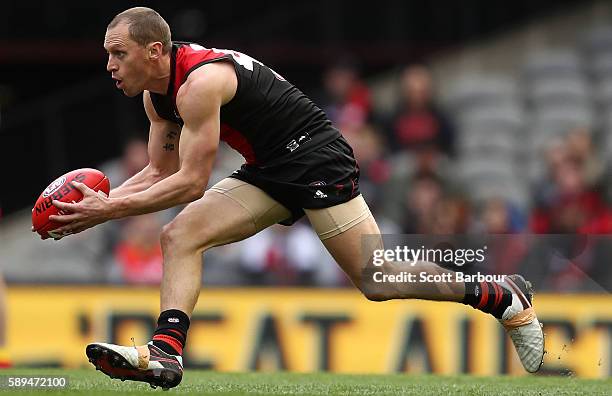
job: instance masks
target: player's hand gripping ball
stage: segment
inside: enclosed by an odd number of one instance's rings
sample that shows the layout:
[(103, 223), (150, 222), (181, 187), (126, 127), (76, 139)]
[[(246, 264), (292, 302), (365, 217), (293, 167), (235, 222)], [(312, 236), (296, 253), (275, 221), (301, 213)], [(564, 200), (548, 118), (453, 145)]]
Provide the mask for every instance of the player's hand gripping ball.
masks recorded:
[(64, 225), (64, 223), (49, 220), (49, 215), (61, 215), (65, 213), (52, 204), (53, 200), (69, 203), (75, 203), (82, 200), (83, 195), (75, 186), (71, 184), (73, 181), (82, 183), (97, 192), (102, 192), (108, 196), (110, 189), (110, 183), (108, 178), (101, 172), (95, 169), (88, 168), (84, 168), (69, 172), (52, 182), (41, 194), (37, 200), (32, 212), (32, 219), (33, 231), (38, 232), (43, 238), (51, 238), (58, 239), (64, 237), (52, 231)]

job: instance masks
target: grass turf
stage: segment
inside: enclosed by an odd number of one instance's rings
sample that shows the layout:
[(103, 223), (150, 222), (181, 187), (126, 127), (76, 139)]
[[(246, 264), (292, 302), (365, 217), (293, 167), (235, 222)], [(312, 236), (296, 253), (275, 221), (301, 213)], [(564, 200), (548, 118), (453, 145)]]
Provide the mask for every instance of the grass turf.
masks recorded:
[[(222, 373), (188, 370), (181, 384), (163, 395), (187, 393), (201, 395), (378, 395), (552, 395), (609, 395), (612, 388), (612, 379), (602, 380), (584, 380), (571, 377), (539, 377), (535, 376), (515, 377), (493, 377), (414, 375), (342, 375), (325, 373), (305, 374), (283, 373)], [(0, 371), (2, 383), (6, 385), (8, 376), (67, 376), (69, 385), (63, 389), (30, 389), (0, 388), (0, 392), (9, 395), (66, 395), (70, 394), (93, 395), (151, 395), (155, 392), (162, 392), (160, 388), (153, 390), (147, 384), (128, 381), (112, 380), (101, 373), (88, 369), (73, 370), (51, 369), (12, 369)]]

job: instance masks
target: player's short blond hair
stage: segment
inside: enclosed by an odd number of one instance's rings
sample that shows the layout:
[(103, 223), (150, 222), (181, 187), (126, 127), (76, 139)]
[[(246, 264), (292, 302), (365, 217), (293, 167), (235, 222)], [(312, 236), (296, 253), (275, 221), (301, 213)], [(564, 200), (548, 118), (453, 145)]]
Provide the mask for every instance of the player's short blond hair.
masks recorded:
[(135, 7), (126, 10), (115, 16), (108, 26), (107, 30), (112, 28), (122, 23), (127, 23), (130, 36), (131, 39), (143, 47), (152, 42), (158, 41), (162, 43), (164, 54), (169, 52), (171, 48), (171, 35), (170, 28), (166, 21), (155, 10), (145, 7)]

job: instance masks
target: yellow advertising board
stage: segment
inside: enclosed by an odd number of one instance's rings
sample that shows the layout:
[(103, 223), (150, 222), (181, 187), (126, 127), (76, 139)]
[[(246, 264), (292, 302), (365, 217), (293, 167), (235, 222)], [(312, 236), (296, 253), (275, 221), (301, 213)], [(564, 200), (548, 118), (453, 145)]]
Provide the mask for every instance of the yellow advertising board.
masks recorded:
[[(513, 348), (500, 325), (492, 317), (460, 304), (414, 301), (369, 302), (353, 290), (289, 289), (242, 289), (204, 289), (193, 316), (185, 353), (186, 366), (228, 371), (269, 370), (286, 370), (299, 372), (328, 371), (343, 373), (429, 372), (440, 374), (468, 373), (477, 375), (508, 374), (524, 374)], [(8, 349), (16, 365), (49, 365), (76, 367), (88, 365), (84, 352), (85, 345), (93, 340), (132, 345), (131, 336), (139, 344), (147, 342), (154, 328), (159, 311), (159, 296), (156, 288), (82, 287), (38, 286), (34, 287), (10, 287), (8, 298)], [(546, 341), (545, 372), (594, 378), (611, 376), (612, 296), (595, 294), (591, 295), (536, 295), (535, 306), (541, 320), (545, 325)]]

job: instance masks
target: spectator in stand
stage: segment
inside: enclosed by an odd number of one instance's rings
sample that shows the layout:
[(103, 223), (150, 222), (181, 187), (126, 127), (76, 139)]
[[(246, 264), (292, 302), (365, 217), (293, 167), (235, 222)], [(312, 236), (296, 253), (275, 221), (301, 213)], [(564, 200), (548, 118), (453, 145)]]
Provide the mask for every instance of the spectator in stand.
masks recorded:
[(481, 271), (493, 274), (505, 274), (522, 273), (521, 266), (528, 252), (528, 248), (525, 235), (520, 233), (525, 227), (525, 220), (521, 212), (504, 199), (500, 197), (486, 199), (481, 209), (479, 217), (476, 221), (472, 231), (486, 235), (487, 246), (486, 260)]
[(501, 197), (496, 197), (485, 200), (479, 213), (479, 218), (475, 219), (475, 225), (472, 231), (490, 234), (515, 234), (524, 230), (525, 226), (525, 216), (515, 207), (510, 203)]
[[(585, 182), (597, 195), (603, 201), (605, 201), (605, 188), (602, 181), (605, 167), (603, 162), (595, 151), (592, 140), (592, 136), (589, 130), (585, 128), (575, 128), (568, 133), (567, 140), (567, 149), (569, 158), (573, 158), (579, 163), (583, 164), (583, 175)], [(608, 234), (612, 233), (612, 211), (608, 205), (598, 215), (593, 218), (586, 221), (580, 228), (580, 232), (588, 234)], [(603, 206), (607, 202), (602, 202)]]
[(347, 279), (336, 266), (330, 255), (320, 249), (320, 241), (310, 227), (306, 226), (302, 221), (290, 227), (276, 225), (262, 231), (250, 238), (238, 243), (241, 249), (240, 260), (241, 268), (247, 284), (256, 285), (264, 285), (335, 286), (346, 283)]
[(114, 260), (116, 264), (115, 270), (120, 273), (115, 275), (124, 283), (159, 284), (162, 276), (162, 265), (163, 259), (161, 247), (159, 240), (162, 224), (159, 219), (155, 214), (148, 214), (135, 217), (129, 218), (121, 230), (122, 236), (114, 250)]
[(415, 174), (410, 182), (411, 187), (405, 198), (405, 214), (402, 229), (404, 233), (428, 234), (433, 229), (434, 215), (437, 206), (442, 202), (444, 195), (443, 187), (439, 178), (433, 174), (424, 172)]
[(449, 156), (453, 155), (454, 129), (448, 117), (435, 105), (433, 95), (432, 78), (428, 69), (421, 65), (411, 65), (402, 70), (400, 84), (400, 102), (395, 112), (392, 116), (387, 130), (389, 146), (394, 151), (406, 150), (419, 151), (424, 146)]
[(427, 232), (436, 235), (447, 235), (464, 234), (467, 230), (469, 222), (470, 214), (468, 201), (455, 196), (445, 196), (434, 206), (432, 216), (431, 229)]
[(585, 174), (585, 180), (590, 185), (597, 185), (601, 180), (604, 170), (604, 164), (595, 152), (592, 140), (592, 136), (589, 130), (585, 128), (578, 127), (571, 130), (569, 132), (566, 139), (567, 155), (583, 163), (583, 171)]
[[(104, 269), (110, 281), (157, 284), (161, 278), (161, 250), (159, 246), (159, 234), (161, 227), (173, 218), (176, 213), (176, 209), (169, 209), (155, 214), (125, 219), (115, 222), (108, 222), (99, 226), (95, 231), (99, 233), (100, 244), (104, 255), (100, 260), (106, 265)], [(110, 179), (111, 186), (118, 186), (148, 165), (148, 153), (147, 142), (135, 136), (128, 139), (125, 143), (121, 157), (109, 161), (101, 165), (99, 169)]]
[(530, 227), (533, 232), (544, 234), (567, 234), (562, 236), (550, 236), (545, 239), (546, 245), (552, 247), (556, 253), (547, 262), (545, 257), (543, 262), (549, 264), (542, 266), (528, 266), (525, 271), (540, 271), (540, 276), (534, 276), (535, 279), (541, 278), (548, 289), (561, 291), (576, 290), (588, 290), (593, 284), (598, 274), (609, 274), (608, 266), (601, 264), (609, 261), (610, 253), (607, 241), (594, 238), (588, 238), (579, 234), (599, 234), (612, 232), (612, 216), (605, 202), (602, 191), (598, 184), (601, 167), (593, 149), (588, 131), (576, 129), (569, 132), (565, 139), (553, 142), (546, 152), (548, 171), (547, 179), (539, 184), (535, 202), (535, 208), (530, 217)]
[(359, 165), (360, 171), (360, 189), (365, 196), (368, 197), (368, 204), (371, 210), (376, 213), (382, 197), (381, 195), (382, 191), (381, 186), (388, 181), (391, 175), (390, 165), (385, 155), (385, 151), (384, 142), (376, 131), (373, 126), (369, 124), (365, 124), (354, 133), (346, 135), (347, 140), (353, 149), (355, 157)]
[(111, 186), (118, 186), (131, 177), (143, 169), (148, 163), (148, 156), (147, 143), (143, 140), (137, 137), (133, 137), (128, 139), (123, 148), (122, 156), (118, 158), (101, 165), (100, 170), (104, 172), (111, 182)]
[(550, 180), (546, 189), (536, 199), (536, 207), (530, 218), (530, 229), (537, 233), (575, 233), (583, 231), (588, 227), (592, 227), (609, 216), (609, 212), (604, 201), (603, 195), (594, 183), (588, 181), (585, 160), (574, 153), (567, 145), (562, 146), (556, 145), (547, 157), (549, 162), (549, 176)]
[(409, 181), (410, 188), (405, 197), (404, 216), (402, 224), (402, 232), (407, 233), (444, 235), (459, 234), (467, 232), (470, 218), (470, 206), (468, 202), (459, 196), (448, 192), (448, 187), (438, 175), (434, 173), (424, 171), (416, 173)]
[(418, 179), (418, 175), (434, 175), (445, 189), (452, 193), (460, 193), (462, 188), (458, 182), (458, 178), (454, 176), (456, 172), (456, 166), (448, 157), (438, 151), (434, 144), (423, 144), (418, 151), (403, 151), (390, 156), (384, 156), (386, 175), (385, 182), (377, 192), (377, 196), (381, 198), (378, 203), (378, 209), (382, 211), (382, 215), (388, 219), (399, 219), (403, 216), (405, 209), (405, 197), (411, 193), (413, 186), (410, 181)]
[(360, 78), (358, 69), (356, 62), (346, 57), (335, 64), (326, 71), (324, 75), (324, 96), (322, 99), (323, 109), (331, 120), (335, 123), (345, 136), (356, 132), (369, 120), (371, 111), (371, 102), (369, 89), (366, 85)]

